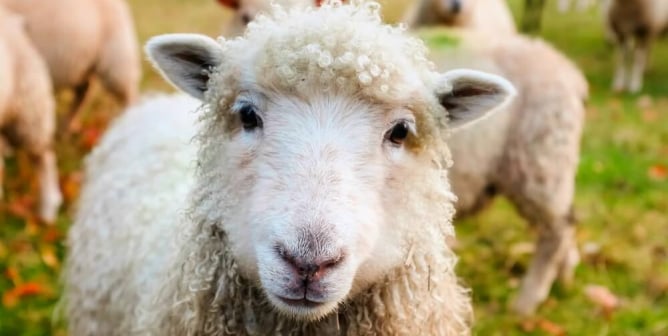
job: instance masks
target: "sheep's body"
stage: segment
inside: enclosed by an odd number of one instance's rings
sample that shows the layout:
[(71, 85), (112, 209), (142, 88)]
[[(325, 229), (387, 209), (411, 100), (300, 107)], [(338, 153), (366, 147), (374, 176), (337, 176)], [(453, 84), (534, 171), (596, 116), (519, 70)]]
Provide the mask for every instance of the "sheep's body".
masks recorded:
[(608, 0), (604, 6), (604, 14), (606, 22), (606, 29), (613, 38), (617, 51), (616, 69), (613, 84), (613, 90), (620, 91), (639, 92), (642, 88), (643, 78), (652, 43), (668, 30), (668, 2), (661, 0)]
[(46, 66), (26, 35), (22, 19), (5, 11), (0, 6), (0, 189), (2, 184), (4, 145), (24, 148), (36, 162), (40, 181), (41, 198), (40, 205), (40, 217), (49, 222), (54, 220), (61, 202), (55, 156), (52, 149), (55, 124), (55, 104), (53, 98), (51, 84)]
[(458, 217), (480, 211), (497, 193), (506, 196), (539, 234), (535, 256), (526, 276), (514, 308), (522, 314), (532, 313), (547, 296), (554, 279), (559, 275), (568, 282), (579, 259), (575, 242), (572, 209), (581, 136), (584, 120), (584, 101), (589, 93), (586, 80), (578, 68), (557, 51), (542, 41), (517, 35), (499, 40), (485, 35), (464, 33), (462, 37), (463, 45), (454, 51), (436, 52), (434, 58), (443, 57), (452, 66), (475, 68), (499, 74), (509, 79), (518, 90), (518, 96), (514, 103), (491, 117), (453, 134), (450, 147), (452, 151), (454, 164), (451, 173), (453, 190), (459, 199), (456, 204)]
[(455, 257), (445, 242), (452, 233), (453, 198), (446, 175), (450, 154), (444, 141), (449, 129), (480, 117), (512, 96), (513, 88), (499, 77), (468, 71), (432, 73), (423, 45), (396, 28), (381, 25), (377, 3), (355, 1), (352, 5), (325, 4), (323, 9), (275, 13), (255, 20), (243, 38), (218, 43), (202, 36), (180, 35), (155, 38), (148, 45), (149, 54), (169, 80), (184, 91), (203, 100), (198, 126), (184, 110), (195, 110), (197, 105), (178, 96), (151, 101), (128, 112), (116, 122), (87, 161), (86, 180), (75, 222), (69, 234), (70, 253), (67, 263), (66, 301), (70, 333), (76, 335), (263, 335), (267, 334), (308, 335), (334, 334), (347, 335), (397, 334), (462, 335), (469, 334), (470, 300), (454, 274)]
[(63, 89), (74, 89), (75, 99), (68, 114), (75, 126), (78, 112), (86, 97), (92, 76), (99, 78), (105, 89), (115, 97), (120, 104), (124, 106), (132, 102), (137, 97), (141, 67), (134, 25), (129, 8), (123, 0), (0, 0), (0, 3), (23, 16), (27, 23), (29, 35), (46, 62), (56, 91)]
[[(516, 32), (516, 28), (512, 14), (505, 0), (452, 0), (446, 1), (438, 0), (420, 0), (415, 3), (406, 15), (404, 20), (410, 28), (416, 28), (427, 26), (445, 25), (453, 27), (466, 28), (493, 34), (512, 34)], [(457, 1), (457, 10), (454, 10), (451, 6)]]
[(582, 11), (584, 11), (592, 7), (596, 2), (596, 0), (559, 0), (558, 4), (558, 8), (560, 12), (564, 13), (569, 11), (572, 7), (573, 3), (577, 3), (577, 10)]

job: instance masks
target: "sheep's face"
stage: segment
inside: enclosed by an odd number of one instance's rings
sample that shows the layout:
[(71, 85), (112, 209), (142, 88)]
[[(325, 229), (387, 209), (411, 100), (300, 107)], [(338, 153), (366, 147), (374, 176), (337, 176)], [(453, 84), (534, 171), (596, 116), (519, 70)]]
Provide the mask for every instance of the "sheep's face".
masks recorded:
[[(167, 78), (184, 91), (210, 104), (200, 157), (203, 201), (195, 206), (225, 230), (241, 273), (262, 288), (269, 300), (278, 311), (299, 319), (311, 320), (321, 318), (371, 284), (378, 282), (393, 269), (404, 266), (411, 239), (421, 220), (434, 215), (425, 204), (449, 199), (434, 194), (450, 194), (443, 174), (436, 162), (445, 158), (431, 155), (441, 149), (441, 131), (435, 124), (448, 117), (450, 127), (457, 127), (480, 117), (508, 99), (514, 89), (500, 77), (469, 71), (455, 71), (440, 75), (418, 67), (422, 56), (410, 52), (401, 34), (371, 22), (358, 29), (346, 29), (351, 34), (377, 30), (382, 36), (372, 40), (387, 43), (385, 53), (358, 58), (358, 62), (347, 63), (349, 51), (314, 46), (316, 41), (290, 38), (292, 45), (285, 44), (285, 35), (263, 39), (235, 40), (224, 46), (206, 37), (194, 35), (169, 35), (152, 39), (147, 48), (149, 55)], [(259, 34), (304, 34), (298, 25), (293, 31), (282, 24), (272, 27), (256, 27)], [(342, 8), (330, 7), (319, 15), (338, 13), (342, 22), (364, 19), (353, 17)], [(308, 23), (312, 29), (323, 21), (313, 12), (288, 22)], [(331, 34), (343, 40), (330, 45), (355, 47), (355, 37), (342, 34)], [(434, 212), (447, 223), (452, 214), (448, 212)], [(428, 174), (435, 177), (431, 186), (419, 178)], [(417, 186), (431, 192), (410, 193)], [(309, 36), (315, 39), (328, 34), (315, 32)], [(290, 55), (290, 62), (279, 55)], [(344, 74), (351, 80), (342, 83)]]

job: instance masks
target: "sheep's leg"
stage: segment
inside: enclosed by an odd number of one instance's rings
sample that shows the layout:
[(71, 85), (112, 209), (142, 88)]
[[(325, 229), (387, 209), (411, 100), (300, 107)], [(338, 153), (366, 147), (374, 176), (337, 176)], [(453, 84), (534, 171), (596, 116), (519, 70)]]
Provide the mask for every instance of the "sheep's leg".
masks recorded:
[(69, 133), (74, 133), (80, 131), (82, 126), (81, 115), (86, 104), (90, 96), (90, 80), (87, 79), (81, 84), (74, 88), (74, 99), (71, 106), (69, 111), (66, 115), (66, 120), (65, 124)]
[(62, 196), (59, 188), (57, 167), (55, 155), (52, 150), (47, 150), (42, 153), (35, 156), (36, 161), (38, 165), (38, 169), (40, 186), (40, 207), (39, 214), (41, 219), (48, 223), (55, 223), (59, 208), (62, 202)]
[(632, 51), (632, 42), (630, 39), (618, 38), (616, 52), (616, 69), (614, 78), (613, 83), (613, 90), (616, 92), (620, 92), (624, 90), (626, 86), (627, 80), (627, 67)]
[[(564, 220), (560, 219), (551, 225), (539, 226), (538, 231), (539, 236), (537, 242), (536, 251), (527, 274), (523, 280), (519, 295), (514, 304), (514, 310), (520, 314), (525, 315), (533, 314), (540, 303), (546, 299), (553, 283), (560, 271), (567, 273), (572, 277), (572, 271), (576, 264), (564, 263), (564, 259), (573, 252), (572, 248), (575, 246), (574, 237), (574, 227), (570, 225)], [(571, 267), (565, 271), (564, 266)]]
[(572, 1), (568, 0), (559, 0), (558, 4), (558, 8), (559, 12), (564, 13), (566, 13), (569, 9), (571, 4), (569, 3)]
[(642, 89), (644, 72), (646, 67), (649, 53), (649, 42), (645, 40), (638, 40), (638, 41), (633, 52), (633, 64), (631, 72), (629, 84), (628, 88), (629, 92), (636, 93)]

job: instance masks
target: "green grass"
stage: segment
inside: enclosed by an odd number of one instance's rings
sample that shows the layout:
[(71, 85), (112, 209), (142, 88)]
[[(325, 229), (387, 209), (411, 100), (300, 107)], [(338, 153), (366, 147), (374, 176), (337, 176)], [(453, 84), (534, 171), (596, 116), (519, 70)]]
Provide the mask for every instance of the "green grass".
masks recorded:
[[(475, 335), (549, 335), (555, 325), (572, 335), (668, 335), (668, 181), (660, 170), (668, 165), (668, 45), (665, 41), (655, 48), (643, 95), (612, 95), (609, 89), (612, 71), (612, 48), (604, 41), (600, 17), (595, 9), (585, 13), (557, 14), (550, 0), (541, 35), (567, 54), (584, 70), (591, 85), (591, 97), (588, 107), (577, 186), (576, 206), (579, 223), (578, 240), (580, 247), (598, 247), (585, 255), (572, 288), (555, 287), (547, 302), (541, 307), (533, 324), (516, 318), (507, 308), (531, 255), (519, 252), (519, 247), (533, 242), (533, 234), (507, 201), (500, 199), (489, 209), (480, 215), (457, 223), (459, 242), (457, 251), (461, 258), (458, 271), (463, 281), (472, 288), (476, 312)], [(53, 311), (59, 295), (58, 279), (65, 250), (63, 239), (71, 218), (72, 206), (80, 176), (81, 158), (88, 149), (91, 136), (100, 131), (117, 111), (105, 97), (92, 102), (86, 121), (86, 133), (58, 143), (59, 163), (64, 187), (68, 190), (68, 201), (56, 226), (47, 228), (16, 213), (17, 206), (34, 206), (34, 183), (27, 183), (34, 176), (20, 157), (10, 160), (5, 185), (6, 197), (0, 210), (0, 292), (5, 298), (0, 306), (0, 335), (65, 335), (61, 325), (52, 323)], [(222, 27), (226, 14), (210, 0), (131, 0), (142, 43), (151, 35), (166, 32), (199, 32), (215, 35)], [(586, 298), (582, 289), (589, 284), (603, 285), (623, 300), (621, 307), (608, 316)], [(143, 85), (144, 90), (165, 90), (169, 88), (145, 63)], [(7, 292), (26, 283), (38, 284), (37, 294), (23, 296), (13, 303)], [(396, 20), (405, 4), (390, 0), (384, 0), (388, 5), (387, 19)], [(515, 14), (521, 13), (521, 0), (510, 0)]]

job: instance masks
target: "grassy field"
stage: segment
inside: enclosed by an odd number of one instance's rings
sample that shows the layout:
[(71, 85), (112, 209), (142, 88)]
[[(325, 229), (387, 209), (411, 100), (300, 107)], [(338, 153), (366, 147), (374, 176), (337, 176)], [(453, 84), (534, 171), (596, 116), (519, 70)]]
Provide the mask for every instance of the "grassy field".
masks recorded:
[[(579, 171), (576, 207), (579, 220), (578, 241), (585, 258), (577, 271), (576, 282), (571, 288), (556, 287), (535, 318), (520, 320), (507, 308), (530, 257), (526, 247), (532, 243), (533, 235), (507, 202), (501, 199), (481, 215), (458, 223), (460, 265), (459, 274), (472, 289), (476, 310), (475, 335), (668, 335), (668, 79), (668, 43), (664, 42), (655, 49), (647, 76), (645, 93), (638, 95), (614, 95), (609, 92), (612, 64), (612, 49), (604, 42), (599, 15), (595, 9), (585, 13), (558, 14), (554, 9), (555, 4), (550, 0), (541, 35), (575, 60), (585, 72), (592, 86)], [(10, 159), (5, 185), (6, 197), (0, 204), (0, 335), (64, 335), (62, 324), (53, 323), (54, 310), (59, 294), (59, 276), (65, 251), (63, 243), (81, 178), (81, 159), (99, 137), (117, 108), (103, 97), (91, 102), (84, 129), (80, 134), (58, 143), (62, 185), (67, 202), (56, 226), (47, 227), (37, 222), (33, 215), (35, 187), (29, 165), (20, 154)], [(227, 15), (210, 0), (131, 0), (141, 41), (153, 35), (166, 32), (200, 32), (214, 35), (220, 30)], [(609, 309), (591, 300), (584, 289), (591, 285), (607, 287), (620, 303), (618, 307)], [(145, 63), (143, 85), (145, 91), (168, 90), (168, 86)], [(397, 0), (386, 0), (388, 21), (397, 19), (405, 2)], [(521, 0), (510, 0), (516, 15), (521, 12)]]

